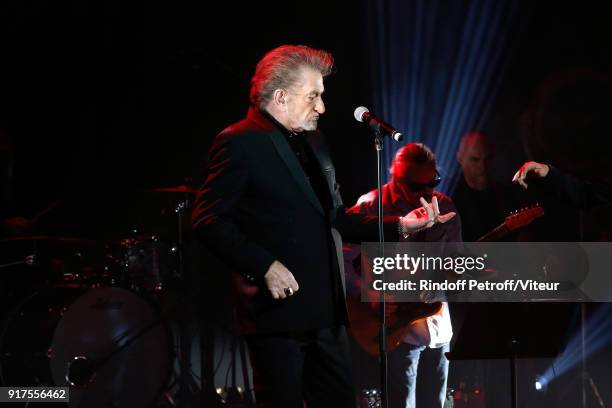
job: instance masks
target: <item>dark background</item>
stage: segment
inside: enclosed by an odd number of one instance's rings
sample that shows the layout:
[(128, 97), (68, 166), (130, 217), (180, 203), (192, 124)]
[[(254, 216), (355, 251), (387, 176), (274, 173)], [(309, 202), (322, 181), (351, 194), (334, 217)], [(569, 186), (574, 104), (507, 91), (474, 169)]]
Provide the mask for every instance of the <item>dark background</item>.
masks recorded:
[[(320, 126), (328, 134), (345, 200), (349, 204), (375, 184), (374, 155), (368, 133), (351, 118), (354, 106), (371, 103), (369, 84), (369, 51), (365, 47), (369, 24), (359, 5), (316, 1), (296, 10), (285, 4), (246, 4), (189, 2), (163, 5), (113, 1), (60, 3), (36, 0), (30, 2), (6, 1), (2, 7), (0, 126), (16, 148), (15, 195), (25, 216), (32, 216), (60, 197), (60, 206), (41, 221), (40, 230), (89, 234), (94, 228), (116, 224), (117, 215), (110, 216), (118, 204), (125, 213), (128, 195), (147, 188), (183, 184), (190, 177), (197, 186), (212, 137), (227, 125), (241, 118), (246, 113), (249, 82), (256, 62), (268, 50), (283, 43), (302, 43), (332, 51), (336, 59), (337, 73), (327, 80), (326, 111)], [(587, 175), (600, 177), (608, 174), (610, 115), (612, 111), (610, 29), (605, 11), (596, 6), (565, 6), (560, 3), (526, 2), (520, 6), (520, 16), (507, 52), (512, 58), (485, 130), (499, 142), (498, 177), (507, 180), (525, 158), (554, 162)]]
[[(372, 15), (365, 15), (362, 3), (317, 0), (301, 4), (262, 2), (169, 2), (160, 7), (151, 2), (7, 0), (0, 7), (0, 127), (15, 149), (14, 212), (31, 218), (59, 198), (57, 207), (39, 220), (36, 233), (81, 236), (110, 240), (122, 238), (130, 229), (156, 230), (178, 197), (143, 192), (149, 188), (188, 184), (198, 185), (202, 180), (207, 150), (214, 135), (246, 114), (249, 83), (256, 62), (270, 49), (284, 43), (305, 44), (333, 52), (338, 72), (327, 80), (325, 99), (327, 111), (319, 124), (328, 137), (346, 204), (353, 204), (358, 196), (375, 187), (375, 157), (368, 131), (355, 122), (352, 115), (355, 106), (371, 104), (370, 59), (366, 44)], [(497, 142), (499, 157), (496, 177), (507, 180), (525, 159), (551, 161), (588, 178), (610, 179), (612, 98), (612, 26), (605, 8), (589, 4), (523, 1), (512, 44), (507, 48), (510, 62), (485, 129)], [(600, 239), (605, 225), (612, 230), (612, 223), (597, 215), (587, 238)], [(601, 366), (605, 357), (592, 364)]]

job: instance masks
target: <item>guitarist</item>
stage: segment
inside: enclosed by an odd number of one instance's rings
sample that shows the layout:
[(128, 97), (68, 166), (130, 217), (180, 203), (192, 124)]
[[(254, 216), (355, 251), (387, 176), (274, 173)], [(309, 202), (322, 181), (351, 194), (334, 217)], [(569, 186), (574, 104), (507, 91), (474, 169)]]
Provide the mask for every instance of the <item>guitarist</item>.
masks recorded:
[[(452, 329), (448, 305), (445, 301), (442, 308), (435, 315), (415, 321), (404, 338), (402, 344), (390, 352), (388, 361), (389, 407), (399, 407), (414, 408), (418, 399), (420, 407), (442, 408), (446, 397), (446, 388), (449, 364), (444, 353), (449, 351), (449, 345), (452, 335)], [(436, 161), (433, 152), (423, 144), (411, 143), (400, 149), (393, 160), (391, 168), (391, 181), (382, 187), (384, 215), (403, 215), (421, 206), (421, 200), (437, 201), (441, 213), (456, 213), (455, 207), (450, 198), (434, 190), (441, 180), (436, 168)], [(414, 241), (433, 242), (440, 241), (461, 242), (461, 222), (458, 216), (442, 224), (411, 234), (405, 239)], [(350, 209), (350, 213), (373, 215), (377, 214), (377, 190), (373, 190), (359, 198), (355, 206)], [(397, 310), (397, 304), (387, 303), (387, 311)], [(420, 374), (419, 391), (417, 398), (417, 374)]]
[(490, 176), (492, 166), (495, 159), (493, 142), (490, 137), (481, 132), (468, 132), (461, 139), (456, 156), (457, 160), (461, 167), (461, 171), (457, 185), (452, 195), (452, 199), (462, 219), (462, 234), (464, 241), (471, 242), (476, 241), (499, 224), (509, 212), (517, 209), (527, 204), (528, 200), (518, 198), (525, 195), (517, 187), (492, 180)]

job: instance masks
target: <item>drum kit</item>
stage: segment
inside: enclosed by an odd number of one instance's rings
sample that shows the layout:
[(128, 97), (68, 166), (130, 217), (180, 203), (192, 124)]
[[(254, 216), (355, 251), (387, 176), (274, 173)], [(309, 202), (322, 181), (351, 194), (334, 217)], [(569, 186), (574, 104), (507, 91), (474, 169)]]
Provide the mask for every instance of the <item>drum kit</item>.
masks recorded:
[(10, 238), (0, 241), (0, 386), (70, 386), (70, 407), (129, 407), (133, 408), (155, 406), (168, 386), (178, 359), (175, 350), (177, 340), (171, 307), (166, 307), (165, 296), (179, 286), (183, 276), (183, 229), (184, 213), (195, 189), (182, 185), (174, 187), (147, 190), (147, 193), (173, 194), (178, 197), (171, 211), (164, 210), (164, 214), (171, 214), (177, 230), (170, 236), (138, 233), (135, 229), (128, 234), (102, 241), (78, 238), (40, 235)]

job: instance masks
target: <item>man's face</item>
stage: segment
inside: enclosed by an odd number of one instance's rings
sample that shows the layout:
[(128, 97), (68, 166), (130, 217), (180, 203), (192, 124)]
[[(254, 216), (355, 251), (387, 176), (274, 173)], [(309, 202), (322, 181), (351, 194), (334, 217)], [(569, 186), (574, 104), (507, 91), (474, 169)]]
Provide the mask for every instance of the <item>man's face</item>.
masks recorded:
[(433, 196), (434, 188), (426, 185), (431, 183), (436, 177), (436, 169), (434, 163), (420, 165), (409, 163), (401, 170), (401, 177), (396, 176), (393, 180), (397, 189), (401, 192), (402, 198), (414, 207), (421, 207), (420, 198), (422, 197), (430, 203)]
[(285, 120), (286, 126), (294, 132), (313, 131), (317, 129), (319, 116), (325, 112), (325, 107), (322, 99), (322, 95), (324, 91), (323, 78), (320, 72), (308, 68), (304, 68), (301, 73), (300, 78), (294, 86), (287, 90)]
[(489, 171), (491, 156), (489, 149), (482, 143), (476, 141), (469, 144), (462, 153), (458, 155), (458, 160), (462, 168), (466, 183), (472, 188), (476, 190), (483, 190), (489, 187)]

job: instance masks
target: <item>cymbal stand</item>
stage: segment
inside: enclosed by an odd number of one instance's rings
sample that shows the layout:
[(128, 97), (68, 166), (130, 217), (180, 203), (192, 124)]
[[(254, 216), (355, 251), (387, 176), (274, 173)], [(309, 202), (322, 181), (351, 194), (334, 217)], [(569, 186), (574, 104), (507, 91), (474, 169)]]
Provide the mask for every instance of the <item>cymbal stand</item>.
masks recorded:
[(180, 302), (181, 302), (180, 313), (177, 320), (178, 326), (179, 360), (179, 370), (180, 368), (178, 399), (180, 408), (189, 408), (195, 405), (190, 390), (190, 384), (192, 384), (191, 371), (191, 354), (192, 338), (189, 326), (189, 318), (190, 314), (188, 310), (190, 303), (185, 300), (190, 298), (186, 293), (191, 287), (186, 272), (184, 258), (184, 232), (183, 225), (185, 212), (189, 205), (189, 199), (186, 194), (184, 199), (178, 203), (174, 209), (177, 220), (177, 245), (176, 249), (177, 263), (177, 274), (181, 283), (179, 286), (182, 294)]

